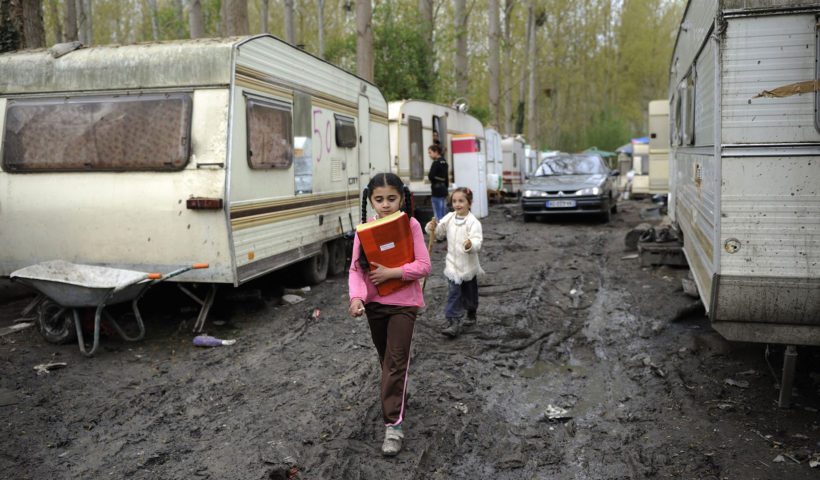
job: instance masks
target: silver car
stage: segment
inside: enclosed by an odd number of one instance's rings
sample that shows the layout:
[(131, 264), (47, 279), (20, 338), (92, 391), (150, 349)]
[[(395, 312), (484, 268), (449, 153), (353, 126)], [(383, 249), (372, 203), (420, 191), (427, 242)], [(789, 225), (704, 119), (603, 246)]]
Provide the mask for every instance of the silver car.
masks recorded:
[(615, 177), (620, 173), (616, 170), (610, 170), (601, 156), (596, 154), (564, 154), (545, 159), (522, 186), (521, 204), (525, 221), (530, 221), (537, 215), (564, 214), (596, 214), (607, 223), (611, 218), (611, 214), (617, 211)]

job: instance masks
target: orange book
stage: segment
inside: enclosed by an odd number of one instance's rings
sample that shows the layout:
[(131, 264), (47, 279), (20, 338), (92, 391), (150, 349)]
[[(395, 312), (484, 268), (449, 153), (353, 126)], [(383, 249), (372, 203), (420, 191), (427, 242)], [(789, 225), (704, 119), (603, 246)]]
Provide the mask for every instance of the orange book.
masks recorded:
[[(394, 268), (414, 261), (414, 245), (408, 216), (403, 212), (399, 211), (388, 216), (367, 223), (361, 224), (356, 227), (358, 237), (368, 261), (373, 269), (373, 261), (385, 267)], [(391, 279), (376, 287), (380, 295), (383, 296), (401, 289), (413, 282), (399, 279)]]

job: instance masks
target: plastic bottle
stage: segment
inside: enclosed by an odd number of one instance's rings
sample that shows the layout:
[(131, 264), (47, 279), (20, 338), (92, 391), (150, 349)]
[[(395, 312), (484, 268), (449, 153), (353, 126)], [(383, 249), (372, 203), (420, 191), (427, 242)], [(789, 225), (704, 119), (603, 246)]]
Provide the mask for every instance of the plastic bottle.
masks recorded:
[(220, 339), (207, 335), (198, 335), (193, 339), (193, 343), (195, 346), (206, 347), (211, 347), (227, 345), (233, 345), (237, 340), (224, 340)]

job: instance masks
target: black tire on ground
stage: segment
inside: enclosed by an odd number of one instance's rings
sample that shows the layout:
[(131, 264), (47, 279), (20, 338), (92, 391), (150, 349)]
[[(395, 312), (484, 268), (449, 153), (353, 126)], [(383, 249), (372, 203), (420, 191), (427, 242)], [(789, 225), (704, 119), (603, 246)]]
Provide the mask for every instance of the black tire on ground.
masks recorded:
[(601, 221), (604, 223), (608, 223), (611, 221), (612, 215), (612, 210), (610, 206), (608, 206), (601, 214)]
[(523, 221), (526, 223), (532, 222), (534, 219), (534, 215), (532, 214), (525, 214), (527, 213), (523, 214)]
[(327, 244), (323, 244), (318, 254), (299, 263), (299, 273), (303, 282), (308, 285), (315, 285), (322, 282), (327, 278), (329, 258), (329, 250)]
[(38, 316), (37, 323), (38, 329), (42, 337), (47, 341), (54, 344), (64, 344), (72, 342), (76, 340), (76, 330), (72, 310), (61, 306), (50, 300), (45, 300), (38, 306)]
[(328, 243), (329, 254), (328, 269), (328, 275), (333, 276), (342, 274), (344, 271), (347, 258), (346, 245), (345, 240), (341, 238)]

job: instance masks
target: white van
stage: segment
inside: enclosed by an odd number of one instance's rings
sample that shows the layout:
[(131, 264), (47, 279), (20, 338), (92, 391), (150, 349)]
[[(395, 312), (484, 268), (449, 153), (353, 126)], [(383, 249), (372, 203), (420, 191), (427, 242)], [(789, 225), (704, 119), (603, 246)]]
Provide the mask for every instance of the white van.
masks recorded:
[(72, 262), (163, 273), (194, 262), (209, 262), (210, 268), (181, 274), (175, 281), (237, 285), (302, 260), (301, 274), (312, 284), (344, 269), (346, 253), (343, 238), (360, 222), (360, 192), (372, 173), (389, 170), (386, 100), (375, 85), (267, 34), (240, 38), (205, 39), (80, 48), (61, 56), (46, 49), (0, 54), (0, 157), (0, 275), (7, 276), (17, 269), (43, 261), (60, 259)]
[(816, 85), (820, 55), (817, 44), (820, 2), (813, 0), (747, 2), (740, 0), (707, 1), (693, 0), (688, 3), (677, 38), (671, 64), (669, 89), (671, 138), (669, 215), (682, 229), (684, 252), (714, 329), (729, 340), (789, 344), (820, 345), (820, 115)]

